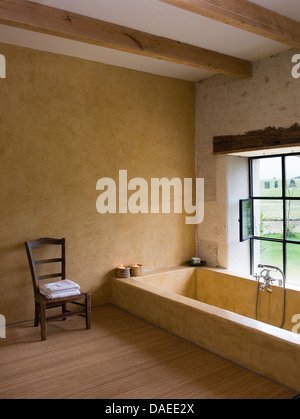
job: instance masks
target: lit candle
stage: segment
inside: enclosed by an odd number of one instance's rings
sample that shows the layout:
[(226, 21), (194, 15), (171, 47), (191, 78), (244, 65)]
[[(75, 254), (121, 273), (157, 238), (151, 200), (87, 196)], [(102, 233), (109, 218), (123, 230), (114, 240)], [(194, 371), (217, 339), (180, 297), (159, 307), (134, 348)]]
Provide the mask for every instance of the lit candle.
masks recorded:
[(130, 266), (131, 274), (131, 276), (135, 277), (137, 276), (141, 276), (142, 274), (142, 265), (135, 263), (135, 264)]
[(117, 277), (122, 278), (126, 278), (130, 276), (130, 267), (126, 267), (122, 265), (117, 268)]

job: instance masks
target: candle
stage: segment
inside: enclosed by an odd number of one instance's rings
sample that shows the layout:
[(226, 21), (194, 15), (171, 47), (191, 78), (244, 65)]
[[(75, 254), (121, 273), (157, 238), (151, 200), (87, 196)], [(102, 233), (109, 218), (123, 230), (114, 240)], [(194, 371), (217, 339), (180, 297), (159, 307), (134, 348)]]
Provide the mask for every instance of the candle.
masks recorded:
[(142, 274), (142, 266), (143, 265), (135, 263), (137, 264), (135, 264), (130, 266), (130, 268), (131, 276), (135, 277), (143, 275)]
[(117, 277), (121, 278), (125, 278), (130, 277), (130, 267), (126, 267), (122, 265), (118, 267), (117, 268)]

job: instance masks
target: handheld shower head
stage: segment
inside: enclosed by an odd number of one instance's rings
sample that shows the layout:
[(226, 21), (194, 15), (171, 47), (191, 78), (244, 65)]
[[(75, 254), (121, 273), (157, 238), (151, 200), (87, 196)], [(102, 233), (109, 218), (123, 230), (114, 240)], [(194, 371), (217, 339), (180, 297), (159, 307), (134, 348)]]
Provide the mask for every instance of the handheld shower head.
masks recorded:
[(279, 267), (271, 265), (266, 265), (260, 264), (259, 263), (258, 268), (263, 269), (270, 269), (272, 270), (281, 271), (281, 269)]

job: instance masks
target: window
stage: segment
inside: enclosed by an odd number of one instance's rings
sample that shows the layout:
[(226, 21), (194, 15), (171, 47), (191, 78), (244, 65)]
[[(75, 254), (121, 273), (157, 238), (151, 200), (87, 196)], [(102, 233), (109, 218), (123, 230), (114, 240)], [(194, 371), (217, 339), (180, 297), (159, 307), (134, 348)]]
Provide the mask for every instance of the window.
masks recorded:
[(287, 283), (300, 285), (300, 154), (269, 157), (257, 157), (249, 159), (250, 187), (250, 199), (240, 201), (240, 241), (251, 240), (251, 263), (252, 275), (256, 270), (259, 263), (278, 266), (286, 273)]
[(253, 221), (252, 223), (253, 217), (252, 215), (253, 209), (252, 199), (247, 199), (245, 200), (240, 200), (240, 212), (241, 216), (240, 219), (240, 241), (245, 241), (253, 237)]

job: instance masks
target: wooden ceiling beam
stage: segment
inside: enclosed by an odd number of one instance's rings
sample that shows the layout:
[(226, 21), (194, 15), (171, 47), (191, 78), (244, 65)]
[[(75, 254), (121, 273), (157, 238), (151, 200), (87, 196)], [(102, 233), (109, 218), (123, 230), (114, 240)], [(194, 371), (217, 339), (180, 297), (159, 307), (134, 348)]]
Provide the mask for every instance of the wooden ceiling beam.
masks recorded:
[(247, 0), (160, 0), (161, 2), (169, 4), (203, 16), (238, 28), (292, 47), (300, 48), (300, 23)]
[(214, 155), (218, 155), (253, 151), (284, 148), (291, 147), (300, 146), (300, 125), (296, 124), (289, 128), (281, 128), (269, 127), (263, 130), (252, 131), (242, 135), (232, 135), (218, 136), (214, 137), (213, 146)]
[(171, 62), (241, 78), (250, 78), (252, 74), (252, 66), (250, 62), (216, 52), (139, 31), (103, 21), (25, 0), (0, 0), (0, 23), (6, 25), (60, 37), (144, 56), (164, 60)]

